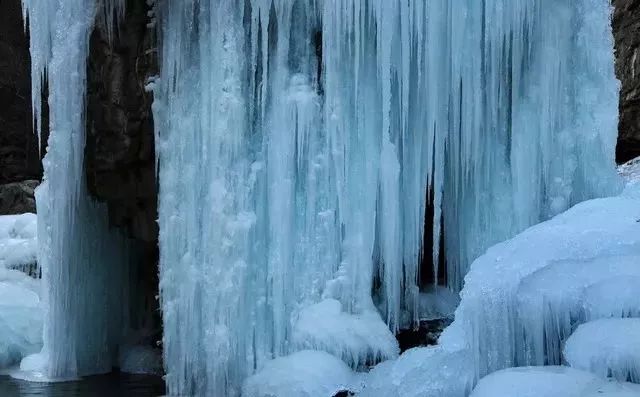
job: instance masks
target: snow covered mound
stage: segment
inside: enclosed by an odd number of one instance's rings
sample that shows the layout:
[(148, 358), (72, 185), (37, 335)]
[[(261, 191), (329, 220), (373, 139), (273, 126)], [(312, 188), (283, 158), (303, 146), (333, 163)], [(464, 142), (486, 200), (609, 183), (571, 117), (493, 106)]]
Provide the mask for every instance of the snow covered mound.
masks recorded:
[(0, 216), (0, 267), (14, 267), (36, 263), (37, 256), (37, 242), (36, 238), (37, 224), (37, 218), (35, 214), (25, 213), (26, 214)]
[(490, 374), (481, 380), (471, 394), (471, 397), (581, 397), (600, 386), (603, 381), (594, 375), (589, 373), (566, 367), (556, 366), (546, 367), (528, 367), (510, 368)]
[(302, 310), (293, 328), (293, 342), (296, 349), (323, 350), (343, 359), (343, 361), (353, 368), (361, 367), (397, 357), (399, 352), (397, 341), (377, 312), (373, 310), (358, 314), (352, 314), (342, 311), (341, 303), (334, 299), (326, 299)]
[(374, 368), (365, 378), (365, 385), (358, 397), (420, 397), (427, 396), (450, 397), (466, 397), (473, 386), (474, 380), (474, 371), (472, 363), (463, 351), (451, 352), (445, 350), (439, 346), (434, 347), (416, 348), (404, 352), (397, 360), (383, 362)]
[(242, 397), (331, 397), (337, 392), (344, 390), (353, 390), (357, 377), (343, 361), (325, 352), (306, 350), (294, 353), (288, 356), (275, 359), (269, 362), (259, 372), (245, 380), (242, 390)]
[[(526, 316), (532, 313), (539, 319), (551, 313), (540, 304), (541, 297), (523, 293), (528, 287), (524, 286), (538, 276), (527, 277), (551, 265), (560, 273), (550, 273), (543, 277), (562, 289), (570, 285), (570, 291), (547, 291), (559, 305), (557, 310), (553, 309), (554, 316), (545, 318), (564, 325), (566, 321), (572, 321), (570, 312), (574, 310), (575, 297), (581, 294), (583, 288), (613, 275), (607, 273), (613, 268), (618, 275), (634, 275), (633, 259), (640, 251), (640, 184), (629, 184), (620, 196), (586, 201), (547, 221), (529, 228), (512, 239), (491, 247), (485, 254), (475, 260), (467, 277), (454, 323), (444, 331), (439, 342), (450, 349), (457, 348), (467, 350), (471, 360), (477, 364), (476, 372), (481, 376), (505, 368), (524, 365), (537, 360), (538, 352), (544, 351), (544, 326), (526, 330), (527, 343), (524, 343), (525, 326), (530, 324)], [(574, 275), (562, 269), (564, 265), (576, 270), (582, 263), (585, 269)], [(524, 313), (517, 308), (523, 303), (537, 309)], [(535, 281), (538, 286), (544, 287), (544, 281)], [(531, 351), (530, 346), (535, 346), (535, 351)]]
[(567, 340), (564, 350), (564, 356), (566, 360), (572, 367), (592, 372), (602, 377), (610, 376), (621, 381), (640, 382), (640, 318), (626, 318), (622, 319), (601, 319), (581, 325)]
[(25, 356), (39, 351), (42, 345), (42, 326), (43, 314), (38, 293), (39, 282), (18, 271), (0, 268), (0, 368), (5, 368), (18, 363)]

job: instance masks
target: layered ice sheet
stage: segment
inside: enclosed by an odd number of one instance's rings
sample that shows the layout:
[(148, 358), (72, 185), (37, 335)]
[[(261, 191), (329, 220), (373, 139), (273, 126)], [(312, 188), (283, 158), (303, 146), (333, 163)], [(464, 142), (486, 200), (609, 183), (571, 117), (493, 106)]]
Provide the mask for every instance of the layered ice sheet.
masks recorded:
[[(272, 357), (292, 353), (295, 318), (324, 299), (338, 300), (342, 312), (358, 317), (374, 311), (373, 297), (384, 308), (382, 319), (396, 332), (406, 312), (414, 325), (419, 319), (419, 272), (428, 270), (442, 275), (439, 257), (446, 256), (448, 286), (459, 291), (469, 264), (486, 248), (581, 201), (615, 192), (614, 154), (618, 92), (613, 67), (610, 4), (605, 0), (474, 0), (358, 1), (189, 0), (158, 2), (155, 11), (160, 35), (160, 75), (149, 87), (155, 91), (154, 115), (159, 176), (160, 282), (164, 323), (164, 347), (169, 393), (223, 395), (236, 393), (242, 381)], [(492, 311), (511, 298), (511, 290), (492, 303), (478, 298), (480, 325), (470, 325), (478, 338), (495, 339), (473, 357), (488, 361), (477, 368), (501, 367), (513, 360), (515, 339), (480, 327), (497, 327), (511, 333), (509, 313)], [(494, 263), (484, 263), (492, 277), (488, 289), (498, 283), (512, 283), (515, 290), (524, 269), (493, 273)], [(340, 344), (339, 357), (361, 357), (361, 343)], [(433, 204), (432, 241), (423, 242), (427, 204)], [(555, 256), (536, 251), (543, 258), (525, 269), (534, 271)], [(423, 256), (433, 257), (434, 269), (419, 269)], [(474, 324), (468, 302), (460, 314)], [(471, 276), (472, 292), (478, 287)], [(482, 311), (491, 312), (487, 322)]]
[(640, 281), (640, 277), (624, 275), (608, 277), (602, 281), (593, 284), (586, 288), (583, 293), (583, 302), (584, 316), (586, 320), (592, 320), (611, 317), (615, 318), (636, 317), (640, 317)]
[(580, 325), (577, 329), (567, 340), (563, 351), (565, 360), (572, 367), (591, 372), (603, 377), (612, 377), (620, 381), (629, 381), (640, 384), (640, 318), (625, 318), (623, 319), (600, 319)]

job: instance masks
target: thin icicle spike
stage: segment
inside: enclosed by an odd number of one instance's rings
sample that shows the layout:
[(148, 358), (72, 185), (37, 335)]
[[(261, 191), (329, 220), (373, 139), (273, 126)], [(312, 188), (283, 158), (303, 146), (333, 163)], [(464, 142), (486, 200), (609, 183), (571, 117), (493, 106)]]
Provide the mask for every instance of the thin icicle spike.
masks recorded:
[(128, 316), (126, 292), (130, 254), (125, 240), (120, 234), (109, 231), (106, 209), (90, 200), (86, 187), (84, 168), (85, 120), (86, 61), (88, 54), (89, 38), (99, 4), (90, 0), (23, 0), (23, 10), (28, 19), (32, 65), (32, 92), (34, 115), (39, 135), (41, 111), (40, 101), (45, 76), (48, 83), (50, 115), (50, 132), (46, 156), (43, 161), (44, 171), (43, 181), (36, 191), (39, 248), (38, 261), (43, 270), (45, 315), (43, 355), (46, 363), (46, 375), (54, 379), (66, 379), (84, 375), (111, 371)]
[[(160, 35), (161, 74), (155, 86), (156, 151), (159, 163), (160, 283), (164, 321), (164, 349), (170, 394), (238, 395), (242, 380), (272, 358), (302, 347), (323, 349), (323, 334), (301, 341), (300, 318), (309, 326), (309, 308), (330, 307), (338, 319), (355, 314), (375, 321), (377, 308), (391, 331), (417, 322), (421, 272), (433, 272), (436, 280), (444, 273), (451, 289), (459, 291), (470, 263), (488, 247), (585, 199), (613, 193), (617, 188), (613, 175), (617, 95), (610, 55), (609, 5), (607, 0), (416, 0), (412, 1), (382, 0), (164, 0), (155, 5)], [(355, 367), (367, 364), (368, 352), (352, 351), (335, 352)], [(433, 241), (424, 243), (425, 221), (432, 229)], [(423, 257), (432, 258), (433, 269), (419, 267)], [(433, 206), (433, 220), (425, 219), (429, 206)]]

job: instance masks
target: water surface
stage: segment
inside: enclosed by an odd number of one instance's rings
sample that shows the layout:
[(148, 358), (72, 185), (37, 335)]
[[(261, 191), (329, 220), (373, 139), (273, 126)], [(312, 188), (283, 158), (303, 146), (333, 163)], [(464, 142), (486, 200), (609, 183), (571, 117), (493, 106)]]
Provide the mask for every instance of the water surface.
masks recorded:
[(135, 375), (120, 373), (112, 373), (105, 375), (86, 377), (78, 381), (58, 383), (40, 383), (17, 380), (5, 375), (0, 375), (0, 397), (21, 397), (25, 396), (52, 397), (156, 397), (164, 395), (165, 389), (163, 380), (158, 376)]

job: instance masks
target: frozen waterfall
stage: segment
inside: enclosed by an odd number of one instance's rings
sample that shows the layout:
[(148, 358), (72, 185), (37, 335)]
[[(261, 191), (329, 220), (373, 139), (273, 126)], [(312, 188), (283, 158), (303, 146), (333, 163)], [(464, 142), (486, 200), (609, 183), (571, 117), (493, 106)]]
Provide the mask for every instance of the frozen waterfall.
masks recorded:
[[(445, 272), (451, 289), (460, 289), (468, 264), (488, 247), (583, 200), (615, 191), (614, 154), (617, 115), (617, 83), (614, 77), (608, 1), (602, 0), (432, 0), (398, 1), (376, 0), (190, 0), (156, 3), (161, 35), (161, 76), (154, 82), (160, 188), (159, 207), (162, 299), (167, 380), (170, 392), (215, 395), (236, 394), (241, 380), (272, 357), (288, 353), (300, 345), (291, 343), (298, 317), (320, 300), (338, 301), (344, 311), (364, 318), (378, 306), (391, 330), (398, 330), (403, 312), (416, 322), (421, 256), (432, 255), (435, 274)], [(426, 207), (433, 204), (433, 241), (423, 245)], [(323, 349), (323, 343), (308, 343), (303, 347)], [(360, 353), (349, 351), (336, 354), (353, 358)], [(446, 269), (439, 269), (440, 255), (446, 260)]]
[[(362, 352), (349, 345), (332, 352), (356, 368), (397, 354), (392, 335), (404, 322), (417, 322), (422, 272), (445, 275), (450, 289), (460, 290), (470, 262), (492, 245), (583, 200), (616, 192), (614, 157), (617, 115), (617, 82), (614, 78), (609, 0), (148, 0), (154, 7), (159, 43), (160, 75), (146, 86), (155, 93), (154, 110), (159, 181), (160, 285), (164, 326), (163, 348), (169, 394), (238, 395), (242, 381), (270, 359), (304, 348), (326, 349), (325, 341), (341, 335), (318, 332), (305, 340), (299, 324), (327, 306), (336, 324), (368, 321), (352, 329), (377, 329), (375, 338), (352, 335)], [(52, 130), (45, 160), (45, 182), (38, 192), (40, 260), (48, 288), (44, 348), (50, 377), (67, 377), (110, 370), (126, 318), (128, 258), (132, 254), (124, 238), (108, 230), (103, 208), (88, 199), (83, 173), (85, 86), (89, 34), (96, 20), (108, 25), (123, 12), (124, 0), (22, 0), (30, 29), (34, 98), (38, 99), (47, 76)], [(36, 120), (40, 113), (40, 101), (34, 101)]]

